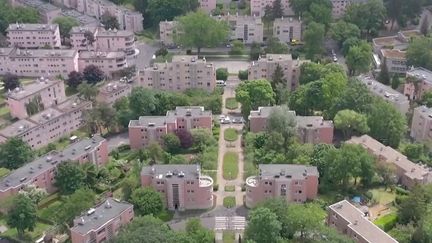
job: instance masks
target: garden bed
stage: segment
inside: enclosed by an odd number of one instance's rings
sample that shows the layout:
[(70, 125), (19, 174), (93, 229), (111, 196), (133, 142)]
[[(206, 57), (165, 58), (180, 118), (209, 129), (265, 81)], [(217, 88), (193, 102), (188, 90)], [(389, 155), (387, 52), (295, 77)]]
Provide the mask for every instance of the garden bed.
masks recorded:
[(225, 101), (225, 106), (227, 109), (234, 110), (238, 108), (238, 103), (236, 99), (234, 98), (227, 98)]
[(234, 152), (226, 152), (223, 159), (223, 175), (224, 179), (229, 180), (233, 180), (238, 177), (237, 176), (239, 170), (238, 165), (238, 154)]
[(227, 141), (232, 142), (236, 141), (238, 137), (237, 130), (233, 128), (227, 128), (224, 132), (224, 139)]
[(223, 206), (227, 208), (233, 208), (236, 204), (236, 200), (234, 196), (228, 196), (224, 198), (223, 201)]

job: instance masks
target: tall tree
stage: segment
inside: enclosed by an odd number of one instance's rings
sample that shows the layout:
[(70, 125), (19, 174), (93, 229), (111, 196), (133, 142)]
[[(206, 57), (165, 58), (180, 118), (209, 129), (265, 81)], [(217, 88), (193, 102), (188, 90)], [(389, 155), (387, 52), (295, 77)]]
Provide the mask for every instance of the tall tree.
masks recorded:
[(170, 21), (174, 19), (175, 17), (184, 15), (189, 12), (196, 10), (200, 3), (196, 0), (148, 0), (148, 5), (146, 13), (150, 18), (152, 26), (158, 26), (159, 22), (167, 20)]
[(72, 88), (76, 88), (75, 89), (83, 82), (84, 78), (83, 74), (81, 72), (73, 71), (68, 74), (68, 79), (66, 81), (67, 85)]
[[(168, 243), (183, 242), (178, 240), (178, 236), (175, 232), (169, 229), (169, 226), (160, 220), (149, 215), (142, 217), (135, 217), (133, 221), (126, 226), (122, 227), (118, 235), (114, 238), (113, 242), (124, 243), (138, 242), (143, 243), (151, 243), (164, 242)], [(144, 235), (143, 232), (147, 232)]]
[(169, 133), (162, 136), (163, 144), (163, 145), (167, 152), (172, 153), (177, 153), (180, 147), (180, 139), (175, 134)]
[(199, 218), (192, 218), (187, 221), (186, 226), (186, 235), (189, 241), (189, 242), (194, 243), (202, 242), (203, 243), (212, 243), (215, 241), (215, 237), (213, 231), (203, 227)]
[(82, 44), (87, 45), (93, 46), (94, 41), (95, 43), (95, 38), (94, 34), (90, 31), (89, 32), (88, 30), (84, 32), (84, 41), (86, 42)]
[(101, 19), (101, 23), (104, 27), (107, 30), (111, 29), (112, 30), (117, 29), (117, 31), (120, 27), (119, 23), (117, 18), (109, 12), (107, 11), (106, 11), (102, 14)]
[(86, 100), (94, 101), (95, 100), (98, 93), (99, 92), (96, 86), (94, 85), (92, 85), (86, 82), (82, 82), (84, 83), (79, 84), (77, 88), (78, 91), (80, 95), (81, 96)]
[(15, 88), (20, 86), (20, 82), (18, 76), (10, 73), (6, 73), (2, 78), (2, 82), (3, 84), (4, 90), (14, 90)]
[(227, 39), (229, 32), (229, 27), (225, 22), (217, 20), (200, 11), (196, 12), (192, 12), (178, 19), (179, 22), (177, 26), (175, 39), (177, 43), (181, 44), (186, 47), (196, 47), (199, 56), (202, 47), (214, 47)]
[(284, 147), (287, 148), (290, 142), (294, 140), (297, 133), (296, 128), (297, 123), (296, 121), (296, 117), (294, 112), (289, 110), (288, 106), (283, 106), (279, 107), (274, 107), (271, 112), (267, 121), (267, 132), (271, 133), (273, 132), (282, 135)]
[(65, 195), (69, 195), (73, 193), (80, 188), (84, 186), (84, 182), (85, 176), (84, 172), (81, 170), (78, 164), (70, 161), (67, 161), (60, 164), (57, 169), (55, 173), (55, 181), (54, 185), (56, 186), (60, 193)]
[(90, 84), (95, 84), (105, 79), (105, 75), (103, 71), (98, 67), (94, 65), (89, 65), (85, 67), (83, 71), (83, 76), (86, 81)]
[(261, 45), (259, 43), (255, 42), (254, 41), (251, 45), (250, 50), (250, 59), (253, 60), (258, 60), (259, 56), (260, 56), (262, 51), (261, 49)]
[(380, 66), (380, 72), (378, 78), (378, 80), (382, 83), (386, 85), (389, 85), (390, 83), (390, 76), (388, 70), (387, 63), (387, 59), (385, 56)]
[(162, 198), (159, 192), (156, 191), (152, 188), (148, 187), (146, 188), (141, 188), (137, 189), (132, 193), (131, 197), (131, 201), (134, 205), (135, 207), (134, 208), (139, 215), (150, 215), (148, 214), (158, 215), (163, 209), (163, 203)]
[(283, 15), (284, 10), (282, 5), (281, 0), (275, 0), (274, 2), (273, 0), (272, 9), (272, 14), (273, 18), (281, 18)]
[(181, 147), (185, 149), (192, 147), (193, 143), (193, 138), (190, 132), (184, 129), (178, 129), (175, 134), (179, 138), (180, 144)]
[(96, 198), (95, 193), (91, 190), (86, 188), (82, 188), (77, 190), (72, 194), (64, 198), (64, 203), (60, 207), (60, 208), (56, 213), (54, 217), (54, 221), (59, 225), (66, 225), (71, 224), (72, 220), (78, 215), (84, 211), (94, 206)]
[(348, 22), (357, 25), (362, 32), (363, 36), (367, 37), (376, 35), (381, 27), (383, 22), (385, 18), (385, 13), (386, 11), (382, 0), (372, 0), (364, 3), (350, 4), (347, 9), (344, 19)]
[(36, 206), (28, 196), (22, 195), (18, 195), (13, 202), (13, 206), (7, 215), (7, 224), (12, 227), (17, 229), (18, 234), (21, 238), (24, 234), (25, 230), (33, 231), (36, 225), (37, 216), (36, 215)]
[(271, 84), (266, 80), (254, 80), (252, 81), (242, 82), (236, 89), (236, 100), (242, 104), (241, 108), (243, 116), (247, 117), (252, 109), (258, 109), (259, 106), (267, 106), (272, 104), (275, 102), (274, 97), (274, 93), (272, 89)]
[(325, 29), (324, 25), (315, 22), (311, 22), (307, 27), (304, 33), (303, 38), (305, 42), (304, 48), (306, 52), (306, 57), (310, 59), (313, 59), (322, 54), (324, 49), (323, 48), (324, 41)]
[(4, 143), (0, 145), (0, 166), (9, 169), (16, 169), (29, 162), (33, 159), (33, 153), (29, 145), (23, 141), (19, 138), (14, 137), (9, 139)]
[(284, 73), (282, 67), (278, 64), (275, 69), (274, 73), (272, 74), (271, 81), (271, 85), (274, 93), (276, 94), (275, 97), (276, 104), (281, 104), (283, 92), (285, 89), (286, 91), (287, 81), (284, 76)]
[(358, 45), (350, 48), (346, 57), (346, 63), (348, 67), (350, 75), (354, 75), (360, 73), (366, 72), (370, 69), (371, 61), (372, 50), (370, 45), (363, 41)]
[(145, 89), (141, 87), (138, 87), (133, 89), (130, 96), (129, 97), (129, 107), (133, 114), (135, 118), (136, 117), (152, 114), (155, 110), (157, 101), (154, 94), (151, 90)]
[(360, 134), (362, 134), (366, 133), (370, 130), (367, 124), (367, 117), (364, 115), (351, 110), (340, 110), (336, 115), (334, 119), (334, 122), (335, 128), (342, 130), (343, 133), (345, 138), (349, 138), (354, 130)]
[(432, 93), (431, 91), (427, 91), (429, 92), (426, 92), (422, 95), (421, 104), (426, 106), (428, 107), (432, 107)]
[(410, 43), (406, 52), (407, 64), (409, 66), (423, 67), (427, 69), (432, 69), (432, 38), (426, 37), (423, 37), (419, 38), (414, 38), (411, 43)]
[(249, 221), (247, 227), (245, 231), (245, 238), (254, 242), (267, 243), (278, 242), (280, 236), (280, 232), (282, 227), (280, 222), (277, 219), (277, 215), (267, 208), (258, 207), (258, 208), (251, 211), (249, 215)]
[(343, 20), (340, 20), (335, 23), (331, 24), (330, 31), (330, 35), (333, 39), (337, 41), (340, 47), (342, 47), (343, 42), (349, 38), (360, 38), (360, 29), (355, 24), (349, 23)]
[(79, 26), (79, 22), (74, 18), (66, 16), (62, 17), (56, 17), (52, 22), (59, 25), (60, 34), (63, 40), (66, 38), (68, 38), (70, 36), (69, 34), (73, 26)]
[(399, 79), (398, 74), (397, 76), (396, 74), (392, 76), (391, 82), (391, 86), (393, 89), (397, 89), (399, 86), (401, 82), (400, 81), (400, 77)]
[(268, 39), (266, 49), (265, 47), (265, 52), (271, 54), (287, 54), (289, 53), (289, 49), (288, 45), (282, 42), (280, 42), (278, 38), (273, 37)]

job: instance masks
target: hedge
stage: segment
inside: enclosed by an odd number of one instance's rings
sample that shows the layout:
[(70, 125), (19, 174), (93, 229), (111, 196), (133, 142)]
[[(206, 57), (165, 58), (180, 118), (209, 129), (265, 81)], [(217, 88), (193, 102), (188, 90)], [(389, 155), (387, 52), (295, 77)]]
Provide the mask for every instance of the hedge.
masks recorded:
[(398, 218), (397, 213), (394, 212), (392, 213), (385, 215), (374, 221), (374, 224), (378, 226), (386, 232), (390, 230), (396, 225)]

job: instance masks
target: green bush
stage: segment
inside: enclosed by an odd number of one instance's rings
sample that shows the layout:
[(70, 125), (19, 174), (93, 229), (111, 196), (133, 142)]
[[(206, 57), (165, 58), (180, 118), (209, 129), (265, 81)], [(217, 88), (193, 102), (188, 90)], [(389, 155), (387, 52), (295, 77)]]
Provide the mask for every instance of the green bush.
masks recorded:
[(213, 191), (218, 191), (219, 187), (219, 185), (217, 184), (213, 184)]
[(398, 218), (397, 213), (393, 212), (395, 213), (392, 213), (385, 215), (374, 221), (374, 224), (378, 226), (386, 232), (390, 230), (396, 225)]
[(229, 128), (224, 131), (224, 138), (226, 141), (230, 141), (231, 142), (236, 141), (238, 137), (237, 130), (233, 128)]
[(223, 206), (227, 208), (231, 208), (235, 207), (236, 203), (236, 200), (234, 196), (228, 196), (224, 198), (223, 201)]
[(409, 191), (397, 186), (398, 187), (395, 187), (396, 194), (401, 195), (408, 195), (409, 193)]
[(218, 68), (216, 71), (216, 79), (218, 80), (222, 80), (226, 81), (228, 78), (229, 73), (228, 72), (227, 68)]
[(232, 42), (232, 46), (230, 51), (230, 55), (243, 55), (244, 51), (244, 46), (243, 42), (239, 41), (240, 40), (236, 40)]
[(227, 98), (225, 101), (225, 107), (230, 110), (234, 110), (238, 108), (238, 103), (236, 99), (232, 97), (231, 98)]
[(238, 74), (238, 78), (241, 80), (247, 80), (248, 78), (248, 70), (240, 70)]

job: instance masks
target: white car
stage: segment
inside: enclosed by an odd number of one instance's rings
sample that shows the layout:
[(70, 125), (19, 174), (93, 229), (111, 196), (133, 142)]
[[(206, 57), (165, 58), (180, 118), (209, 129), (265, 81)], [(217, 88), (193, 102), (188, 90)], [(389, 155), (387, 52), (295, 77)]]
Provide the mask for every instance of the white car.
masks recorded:
[(336, 56), (333, 56), (333, 62), (337, 62), (338, 60)]
[(231, 123), (231, 119), (228, 117), (223, 118), (225, 119), (221, 119), (220, 123), (223, 124), (230, 124)]

